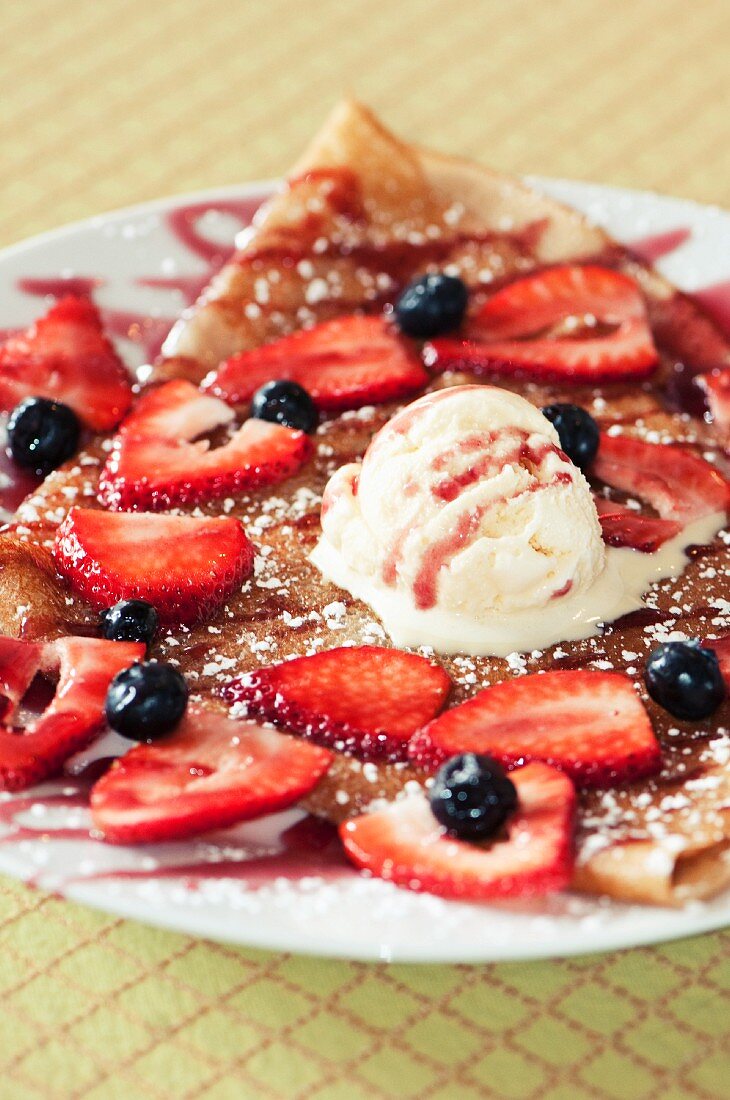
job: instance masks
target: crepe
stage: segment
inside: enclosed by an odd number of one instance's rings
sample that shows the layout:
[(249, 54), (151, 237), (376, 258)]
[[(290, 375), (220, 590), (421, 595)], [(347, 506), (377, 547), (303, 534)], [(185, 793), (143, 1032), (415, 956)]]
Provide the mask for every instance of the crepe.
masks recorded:
[[(599, 254), (608, 244), (605, 234), (574, 212), (558, 205), (514, 181), (465, 162), (417, 149), (396, 139), (363, 106), (349, 100), (339, 106), (293, 169), (288, 181), (257, 213), (253, 226), (240, 236), (236, 254), (173, 329), (163, 347), (163, 359), (155, 366), (154, 380), (183, 375), (197, 382), (225, 357), (274, 339), (283, 333), (376, 301), (384, 288), (374, 285), (373, 270), (399, 265), (399, 282), (422, 269), (430, 256), (473, 257), (471, 283), (486, 265), (499, 276), (538, 263)], [(283, 261), (294, 261), (275, 284), (265, 277), (272, 268), (280, 273)], [(524, 254), (522, 234), (531, 254)], [(471, 243), (483, 235), (483, 245)], [(298, 269), (301, 259), (311, 265)]]
[[(437, 155), (397, 140), (363, 106), (345, 101), (334, 112), (289, 177), (239, 239), (237, 252), (173, 329), (149, 377), (152, 383), (179, 376), (199, 382), (227, 356), (273, 340), (284, 333), (358, 309), (376, 310), (392, 300), (405, 281), (432, 265), (458, 272), (479, 297), (518, 274), (547, 264), (592, 259), (629, 271), (645, 292), (655, 338), (663, 354), (662, 379), (678, 360), (694, 370), (730, 360), (728, 343), (696, 305), (581, 215), (515, 181), (465, 161)], [(226, 501), (225, 513), (242, 516), (251, 539), (263, 550), (258, 577), (211, 622), (166, 633), (155, 646), (155, 656), (178, 659), (201, 698), (218, 690), (229, 677), (270, 662), (347, 643), (390, 642), (368, 608), (323, 580), (307, 559), (319, 533), (319, 503), (326, 480), (338, 465), (361, 457), (370, 439), (399, 406), (390, 404), (327, 418), (319, 430), (316, 454), (297, 476), (272, 489)], [(582, 796), (575, 888), (620, 899), (672, 904), (712, 895), (730, 882), (730, 747), (728, 702), (698, 730), (646, 702), (664, 751), (665, 767), (660, 777), (625, 789)], [(0, 629), (9, 634), (42, 638), (91, 628), (96, 616), (57, 579), (46, 547), (74, 495), (92, 507), (104, 445), (100, 439), (79, 459), (56, 472), (19, 508), (15, 527), (0, 537)], [(495, 681), (545, 668), (587, 666), (606, 661), (641, 682), (641, 660), (662, 636), (663, 622), (702, 638), (730, 630), (716, 615), (727, 594), (728, 547), (719, 538), (690, 563), (682, 578), (660, 586), (653, 601), (660, 617), (648, 634), (641, 622), (628, 623), (604, 637), (552, 647), (543, 654), (516, 659), (452, 657), (442, 661), (455, 681), (454, 703)], [(690, 425), (666, 408), (654, 386), (573, 387), (501, 381), (540, 406), (554, 400), (578, 400), (606, 426), (617, 422), (641, 435), (659, 431), (666, 439), (691, 437), (698, 450), (717, 443), (711, 426), (698, 419)], [(369, 766), (342, 756), (306, 805), (336, 821), (368, 805), (377, 795), (395, 796), (407, 779), (422, 779), (407, 766)], [(458, 373), (438, 379), (434, 387), (473, 380)], [(219, 502), (203, 510), (221, 512)]]

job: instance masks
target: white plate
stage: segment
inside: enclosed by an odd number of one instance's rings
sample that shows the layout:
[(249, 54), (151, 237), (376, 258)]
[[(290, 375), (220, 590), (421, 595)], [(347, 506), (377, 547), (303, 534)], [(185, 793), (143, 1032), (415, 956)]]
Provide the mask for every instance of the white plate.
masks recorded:
[[(141, 849), (111, 848), (90, 839), (53, 838), (53, 828), (88, 826), (86, 809), (43, 801), (50, 794), (59, 795), (65, 786), (60, 781), (38, 789), (29, 800), (0, 802), (2, 820), (14, 816), (15, 826), (0, 822), (0, 870), (103, 910), (199, 936), (248, 945), (362, 959), (465, 962), (557, 956), (650, 943), (720, 928), (730, 921), (730, 895), (676, 912), (565, 895), (528, 905), (492, 906), (445, 902), (432, 896), (413, 894), (333, 865), (327, 875), (282, 873), (284, 865), (275, 859), (256, 863), (257, 883), (233, 877), (160, 876), (157, 868), (203, 861), (238, 860), (277, 851), (279, 830), (299, 820), (296, 812), (239, 827), (203, 840)], [(239, 223), (214, 207), (263, 193), (267, 185), (254, 185), (165, 200), (100, 217), (26, 242), (0, 253), (0, 328), (25, 324), (43, 311), (44, 301), (17, 290), (18, 278), (96, 275), (106, 281), (94, 294), (99, 305), (110, 311), (141, 311), (153, 317), (176, 316), (185, 298), (175, 290), (138, 286), (136, 279), (205, 276), (208, 266), (169, 231), (169, 213), (193, 201), (211, 209), (198, 227), (214, 240), (228, 242)], [(624, 242), (684, 226), (692, 236), (659, 265), (683, 289), (692, 290), (730, 278), (730, 215), (719, 210), (669, 198), (578, 183), (533, 181), (556, 197), (580, 208)], [(113, 869), (143, 871), (147, 878), (87, 878)], [(139, 346), (124, 339), (119, 346), (130, 365), (142, 362)], [(9, 835), (18, 824), (25, 829), (15, 840)]]

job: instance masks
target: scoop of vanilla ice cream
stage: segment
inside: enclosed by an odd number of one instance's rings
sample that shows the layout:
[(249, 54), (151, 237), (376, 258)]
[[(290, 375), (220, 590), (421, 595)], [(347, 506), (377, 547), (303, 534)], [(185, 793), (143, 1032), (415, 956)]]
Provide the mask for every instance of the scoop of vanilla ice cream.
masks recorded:
[(326, 576), (382, 611), (384, 599), (369, 599), (369, 594), (399, 593), (398, 607), (462, 615), (472, 623), (489, 623), (496, 615), (546, 608), (589, 589), (605, 566), (605, 550), (595, 506), (586, 479), (561, 450), (555, 429), (536, 407), (512, 392), (489, 386), (461, 386), (432, 393), (404, 408), (375, 436), (362, 462), (341, 467), (328, 482), (322, 505), (322, 537), (311, 558)]

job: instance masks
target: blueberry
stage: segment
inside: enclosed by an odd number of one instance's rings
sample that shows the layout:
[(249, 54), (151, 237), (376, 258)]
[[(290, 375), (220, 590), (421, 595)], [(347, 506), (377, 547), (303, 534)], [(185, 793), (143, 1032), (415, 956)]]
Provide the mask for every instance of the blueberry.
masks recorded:
[(554, 426), (559, 436), (561, 448), (572, 462), (581, 469), (587, 468), (593, 461), (598, 451), (600, 432), (598, 425), (592, 416), (582, 407), (568, 403), (557, 403), (545, 407), (541, 410), (543, 414)]
[(317, 408), (308, 392), (296, 382), (284, 380), (270, 382), (259, 388), (253, 395), (250, 414), (254, 417), (306, 432), (312, 432), (317, 426), (319, 419)]
[(143, 599), (126, 599), (119, 602), (102, 613), (100, 617), (103, 638), (114, 641), (143, 642), (149, 646), (158, 628), (158, 616), (154, 607)]
[(514, 785), (498, 762), (485, 755), (466, 753), (449, 758), (437, 772), (429, 793), (431, 809), (436, 819), (454, 835), (465, 840), (484, 840), (496, 833), (517, 805), (517, 793)]
[(188, 688), (182, 675), (172, 665), (152, 661), (133, 665), (117, 674), (108, 689), (105, 707), (106, 718), (111, 727), (122, 735), (135, 741), (150, 742), (174, 729), (184, 714), (188, 698)]
[(424, 275), (410, 283), (401, 294), (394, 308), (395, 319), (401, 331), (413, 337), (426, 339), (457, 328), (462, 322), (467, 307), (468, 291), (461, 278), (440, 273)]
[(80, 433), (80, 423), (74, 411), (66, 405), (41, 397), (27, 397), (11, 413), (7, 424), (8, 452), (17, 465), (34, 470), (38, 475), (45, 476), (72, 456), (77, 451)]
[(681, 719), (690, 720), (708, 717), (725, 698), (726, 690), (716, 654), (710, 649), (702, 649), (698, 640), (686, 642), (675, 641), (662, 644), (652, 651), (647, 660), (645, 671), (645, 683), (650, 696), (661, 706), (674, 716)]

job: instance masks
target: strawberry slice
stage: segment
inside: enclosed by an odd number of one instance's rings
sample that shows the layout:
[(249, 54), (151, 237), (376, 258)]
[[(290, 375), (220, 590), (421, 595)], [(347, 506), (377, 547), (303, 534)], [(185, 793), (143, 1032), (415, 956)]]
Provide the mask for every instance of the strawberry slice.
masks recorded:
[(724, 431), (730, 431), (730, 367), (723, 367), (698, 376), (696, 380), (705, 392), (708, 406), (714, 423)]
[(426, 346), (425, 354), (428, 365), (438, 370), (465, 370), (476, 375), (487, 373), (507, 376), (517, 374), (558, 382), (568, 380), (574, 383), (590, 383), (647, 377), (656, 366), (656, 356), (651, 339), (651, 332), (646, 322), (632, 320), (623, 323), (613, 334), (591, 339), (540, 339), (510, 342), (482, 342), (470, 340), (436, 339)]
[(248, 712), (329, 747), (367, 759), (396, 761), (406, 759), (409, 736), (440, 711), (450, 690), (450, 678), (442, 668), (415, 654), (373, 646), (339, 648), (260, 669), (230, 682), (224, 690), (224, 696), (232, 703), (244, 703)]
[(674, 444), (652, 444), (627, 436), (602, 433), (598, 453), (592, 467), (592, 473), (602, 481), (615, 488), (644, 499), (657, 511), (662, 519), (676, 521), (682, 526), (708, 515), (727, 510), (730, 505), (730, 484), (716, 468), (699, 456)]
[[(485, 371), (504, 374), (527, 373), (543, 378), (584, 382), (647, 376), (658, 362), (642, 295), (633, 280), (613, 270), (595, 265), (569, 265), (536, 272), (497, 291), (469, 321), (464, 340), (448, 338), (434, 340), (426, 349), (427, 362), (441, 370), (459, 367), (477, 373)], [(603, 334), (590, 332), (598, 326), (611, 328)]]
[(234, 418), (231, 409), (217, 398), (203, 395), (188, 380), (173, 380), (145, 395), (122, 425), (101, 476), (99, 500), (108, 507), (124, 510), (154, 511), (182, 504), (205, 503), (216, 498), (278, 482), (296, 472), (311, 452), (312, 444), (305, 433), (258, 419), (247, 419), (227, 443), (212, 450), (207, 441), (192, 442), (196, 437), (230, 422)]
[(560, 772), (541, 763), (533, 763), (510, 773), (518, 794), (518, 809), (507, 824), (507, 838), (484, 845), (451, 838), (438, 823), (424, 795), (413, 795), (397, 800), (383, 809), (348, 820), (339, 827), (347, 855), (360, 868), (409, 889), (434, 893), (452, 899), (475, 900), (539, 896), (568, 887), (572, 876), (575, 793), (570, 780)]
[(124, 844), (160, 842), (188, 837), (287, 808), (309, 793), (328, 769), (333, 755), (328, 751), (253, 722), (234, 722), (226, 715), (214, 711), (191, 707), (173, 735), (152, 745), (140, 744), (114, 763), (110, 770), (96, 783), (91, 794), (91, 812), (94, 823), (109, 843)]
[[(109, 684), (116, 674), (144, 656), (146, 646), (136, 643), (126, 643), (87, 638), (65, 637), (41, 647), (33, 643), (17, 642), (11, 647), (4, 638), (0, 652), (0, 678), (4, 684), (15, 681), (8, 696), (13, 706), (4, 716), (5, 726), (0, 731), (0, 789), (15, 791), (39, 782), (55, 772), (68, 757), (86, 746), (104, 725), (104, 704)], [(58, 670), (57, 691), (48, 707), (21, 732), (11, 728), (14, 709), (37, 672), (52, 673)]]
[(645, 553), (653, 553), (668, 540), (676, 536), (682, 530), (682, 525), (678, 522), (645, 515), (613, 501), (598, 497), (594, 497), (604, 541), (607, 545), (620, 548), (629, 548)]
[(656, 773), (661, 766), (661, 753), (648, 716), (629, 679), (621, 674), (588, 670), (566, 670), (528, 676), (496, 684), (440, 716), (412, 737), (408, 754), (416, 764), (433, 771), (446, 759), (461, 752), (484, 753), (509, 766), (537, 759), (561, 769), (583, 787), (606, 787)]
[(709, 639), (703, 643), (704, 648), (710, 649), (714, 651), (717, 657), (721, 673), (729, 690), (730, 688), (730, 635), (717, 639)]
[(28, 641), (20, 640), (0, 635), (0, 721), (10, 716), (16, 709), (29, 687), (41, 665), (42, 646)]
[(299, 331), (275, 342), (234, 356), (203, 381), (202, 389), (219, 397), (231, 404), (247, 403), (259, 387), (272, 380), (293, 380), (304, 387), (321, 410), (336, 411), (393, 400), (409, 394), (425, 386), (429, 379), (414, 351), (382, 317), (352, 315), (323, 323), (304, 331)]
[(0, 347), (0, 408), (10, 410), (27, 396), (40, 396), (60, 401), (71, 407), (88, 427), (99, 432), (113, 428), (129, 408), (131, 401), (130, 379), (124, 365), (104, 333), (98, 311), (88, 298), (69, 296), (58, 301), (47, 314), (22, 333), (13, 335)]
[(202, 518), (136, 513), (113, 513), (74, 507), (58, 529), (52, 554), (59, 573), (68, 579), (72, 587), (96, 609), (104, 609), (122, 599), (140, 598), (152, 603), (162, 620), (190, 623), (214, 614), (231, 594), (237, 590), (253, 569), (254, 549), (239, 521), (230, 517)]
[(581, 320), (589, 317), (603, 324), (618, 325), (627, 320), (644, 318), (646, 314), (643, 297), (637, 285), (631, 278), (612, 269), (592, 264), (555, 267), (534, 273), (505, 286), (486, 301), (473, 320), (474, 330), (485, 339), (497, 341), (529, 337), (571, 318)]
[(622, 509), (599, 515), (603, 539), (607, 545), (619, 548), (630, 548), (643, 553), (653, 553), (669, 540), (677, 535), (682, 529), (681, 524), (672, 521), (648, 516), (626, 509)]

